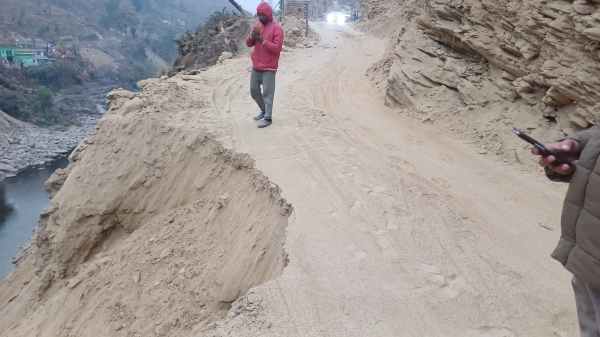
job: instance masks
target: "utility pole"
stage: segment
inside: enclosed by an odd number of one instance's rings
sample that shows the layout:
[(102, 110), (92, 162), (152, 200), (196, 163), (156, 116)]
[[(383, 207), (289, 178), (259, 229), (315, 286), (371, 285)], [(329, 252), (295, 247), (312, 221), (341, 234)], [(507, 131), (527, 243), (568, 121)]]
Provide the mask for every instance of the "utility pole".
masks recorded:
[(238, 10), (242, 16), (248, 16), (248, 14), (237, 1), (233, 0), (229, 0), (230, 4)]

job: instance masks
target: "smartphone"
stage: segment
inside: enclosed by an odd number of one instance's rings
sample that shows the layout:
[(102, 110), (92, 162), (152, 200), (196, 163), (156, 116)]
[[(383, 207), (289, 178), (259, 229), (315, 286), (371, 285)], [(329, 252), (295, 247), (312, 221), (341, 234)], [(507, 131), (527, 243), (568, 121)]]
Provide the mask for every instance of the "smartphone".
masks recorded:
[(556, 158), (555, 164), (559, 165), (560, 164), (569, 163), (569, 160), (559, 153), (554, 152), (550, 150), (543, 144), (532, 137), (526, 134), (521, 130), (513, 127), (513, 133), (523, 140), (534, 146), (539, 152), (544, 157), (552, 155)]

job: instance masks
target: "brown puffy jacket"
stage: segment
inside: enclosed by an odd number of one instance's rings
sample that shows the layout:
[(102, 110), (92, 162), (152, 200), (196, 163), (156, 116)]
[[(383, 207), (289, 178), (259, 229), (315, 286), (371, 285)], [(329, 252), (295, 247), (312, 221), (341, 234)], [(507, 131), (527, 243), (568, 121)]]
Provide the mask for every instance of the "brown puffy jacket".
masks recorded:
[(569, 188), (564, 203), (561, 222), (562, 232), (560, 241), (552, 256), (561, 263), (578, 278), (584, 281), (593, 287), (600, 289), (600, 160), (600, 128), (592, 128), (569, 137), (579, 142), (582, 151), (579, 158), (575, 163), (576, 169), (572, 176), (561, 178), (547, 170), (548, 177), (553, 180), (570, 182)]

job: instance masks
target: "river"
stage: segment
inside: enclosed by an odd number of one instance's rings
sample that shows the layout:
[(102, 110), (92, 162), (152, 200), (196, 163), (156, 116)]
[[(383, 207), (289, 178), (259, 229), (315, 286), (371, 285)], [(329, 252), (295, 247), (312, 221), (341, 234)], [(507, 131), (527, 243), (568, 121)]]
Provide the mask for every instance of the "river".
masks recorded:
[(4, 277), (14, 269), (12, 260), (22, 246), (28, 244), (38, 223), (40, 214), (49, 204), (49, 196), (44, 187), (44, 183), (56, 169), (65, 167), (68, 163), (67, 158), (63, 157), (39, 167), (31, 167), (23, 171), (16, 176), (0, 182), (0, 279)]

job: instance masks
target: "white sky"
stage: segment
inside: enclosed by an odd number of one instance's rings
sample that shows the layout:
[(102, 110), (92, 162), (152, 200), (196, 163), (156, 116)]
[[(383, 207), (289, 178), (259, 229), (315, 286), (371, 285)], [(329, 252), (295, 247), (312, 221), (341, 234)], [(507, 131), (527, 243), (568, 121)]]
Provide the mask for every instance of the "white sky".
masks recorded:
[[(256, 8), (261, 1), (262, 0), (238, 0), (238, 1), (240, 4), (242, 6), (247, 10), (252, 13), (255, 13), (256, 9)], [(270, 0), (272, 1), (267, 1), (272, 4), (278, 1), (276, 0)]]

